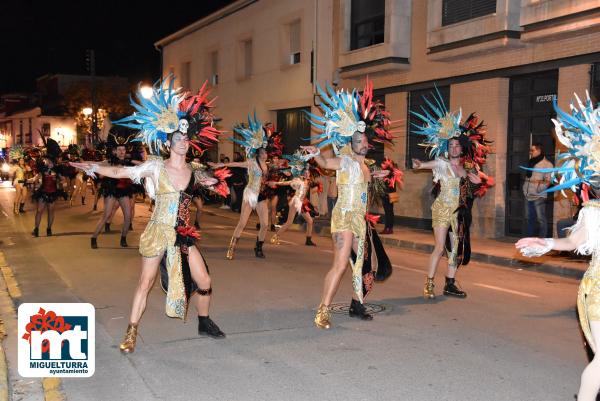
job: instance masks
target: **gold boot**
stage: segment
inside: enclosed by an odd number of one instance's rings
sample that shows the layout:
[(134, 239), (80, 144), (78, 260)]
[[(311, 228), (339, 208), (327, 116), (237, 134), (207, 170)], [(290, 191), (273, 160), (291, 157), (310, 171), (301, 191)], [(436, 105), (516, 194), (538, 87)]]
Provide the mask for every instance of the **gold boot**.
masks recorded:
[(280, 245), (280, 239), (277, 233), (271, 237), (270, 243), (274, 245)]
[(314, 321), (317, 327), (323, 329), (328, 329), (331, 327), (330, 318), (331, 318), (328, 306), (321, 304), (318, 309), (315, 317)]
[(228, 260), (232, 260), (234, 257), (235, 248), (239, 239), (240, 238), (232, 237), (227, 251), (226, 257)]
[(433, 299), (435, 298), (434, 287), (434, 279), (432, 278), (427, 277), (427, 280), (424, 287), (423, 291), (423, 295), (425, 299)]
[(19, 207), (18, 203), (14, 203), (14, 209), (13, 211), (15, 215), (19, 215)]
[(136, 345), (136, 340), (138, 329), (138, 324), (130, 323), (127, 328), (126, 334), (124, 340), (119, 346), (121, 353), (133, 353)]

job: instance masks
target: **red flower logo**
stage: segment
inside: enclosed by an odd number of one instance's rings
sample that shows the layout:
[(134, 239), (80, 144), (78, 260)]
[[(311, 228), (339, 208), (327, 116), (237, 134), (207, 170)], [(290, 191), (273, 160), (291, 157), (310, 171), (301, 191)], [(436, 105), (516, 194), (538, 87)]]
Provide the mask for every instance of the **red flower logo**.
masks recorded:
[[(31, 331), (37, 331), (44, 332), (50, 330), (58, 331), (60, 333), (71, 329), (71, 325), (65, 322), (63, 316), (57, 316), (55, 312), (51, 311), (47, 312), (41, 307), (36, 315), (31, 316), (30, 321), (26, 326), (26, 333), (21, 337), (26, 340), (28, 340), (31, 344)], [(42, 352), (47, 352), (50, 345), (48, 341), (44, 340), (42, 343)]]

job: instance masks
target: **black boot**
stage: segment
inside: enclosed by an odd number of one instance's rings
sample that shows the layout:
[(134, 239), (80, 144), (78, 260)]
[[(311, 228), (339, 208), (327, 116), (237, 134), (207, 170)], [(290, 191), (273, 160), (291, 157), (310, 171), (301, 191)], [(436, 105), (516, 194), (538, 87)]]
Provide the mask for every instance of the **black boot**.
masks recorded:
[(20, 213), (25, 213), (24, 207), (25, 203), (20, 203), (19, 210)]
[(201, 229), (199, 224), (197, 221), (194, 223), (194, 227), (198, 230), (199, 230)]
[(255, 256), (258, 258), (265, 258), (262, 248), (264, 241), (259, 241), (257, 237), (256, 244), (256, 245), (254, 249), (255, 253)]
[(271, 232), (275, 232), (276, 230), (275, 225), (273, 224), (271, 224), (270, 229)]
[(91, 240), (91, 248), (93, 249), (97, 249), (98, 247), (97, 242), (97, 238), (92, 237)]
[(94, 204), (93, 207), (93, 211), (97, 211), (97, 204)]
[(226, 337), (224, 333), (220, 329), (208, 316), (198, 316), (198, 334), (208, 336), (217, 339), (221, 339)]
[(52, 231), (51, 227), (48, 227), (46, 233), (47, 231), (47, 236), (52, 236)]
[(105, 233), (109, 233), (110, 231), (110, 223), (105, 223)]
[(85, 197), (82, 197), (82, 205), (85, 205)]
[(39, 237), (39, 231), (38, 227), (35, 227), (33, 231), (32, 232), (32, 236), (37, 237)]
[(128, 247), (127, 240), (126, 242), (126, 238), (125, 236), (121, 236), (120, 242), (120, 246), (125, 248)]
[(306, 239), (305, 245), (308, 246), (315, 246), (317, 245), (313, 242), (312, 241), (310, 236), (307, 236)]
[(362, 320), (366, 320), (368, 321), (373, 320), (373, 316), (370, 314), (366, 312), (366, 309), (363, 304), (356, 300), (352, 299), (351, 304), (349, 310), (349, 316), (352, 317), (358, 318)]
[(129, 226), (128, 230), (133, 231), (133, 226), (131, 222), (129, 225)]
[(446, 279), (445, 286), (443, 291), (444, 295), (448, 296), (452, 296), (462, 298), (466, 298), (467, 294), (463, 291), (458, 288), (455, 281), (455, 278), (450, 278), (446, 277)]

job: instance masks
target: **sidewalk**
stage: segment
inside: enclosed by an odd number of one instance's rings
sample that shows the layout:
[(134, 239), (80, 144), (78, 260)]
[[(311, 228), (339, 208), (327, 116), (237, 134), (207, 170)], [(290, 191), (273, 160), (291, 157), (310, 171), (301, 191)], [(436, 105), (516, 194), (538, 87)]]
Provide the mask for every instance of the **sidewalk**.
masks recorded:
[[(488, 239), (471, 238), (471, 260), (503, 267), (519, 269), (524, 269), (561, 276), (580, 279), (583, 275), (588, 266), (588, 259), (576, 259), (570, 256), (559, 256), (554, 252), (539, 258), (525, 258), (515, 249), (514, 244), (517, 238)], [(380, 235), (382, 242), (388, 247), (394, 247), (408, 249), (424, 253), (431, 253), (434, 244), (432, 231), (415, 229), (399, 226), (395, 226), (393, 235)], [(215, 215), (237, 220), (240, 215), (225, 209), (220, 209), (210, 205), (204, 207), (204, 212)], [(323, 236), (330, 236), (329, 220), (316, 218), (315, 222), (314, 233)], [(255, 214), (252, 214), (248, 224), (256, 224), (258, 220)], [(299, 231), (303, 229), (301, 225), (295, 224), (290, 229)], [(377, 225), (377, 232), (383, 231), (383, 225)]]

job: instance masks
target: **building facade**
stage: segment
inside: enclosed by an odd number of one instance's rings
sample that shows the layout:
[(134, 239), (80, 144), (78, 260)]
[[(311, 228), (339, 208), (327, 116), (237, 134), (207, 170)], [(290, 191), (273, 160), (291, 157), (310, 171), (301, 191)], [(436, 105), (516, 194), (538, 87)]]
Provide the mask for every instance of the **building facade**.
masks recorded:
[[(530, 143), (541, 142), (551, 161), (556, 151), (551, 120), (554, 114), (552, 103), (555, 98), (561, 108), (567, 108), (575, 92), (583, 96), (588, 89), (598, 101), (600, 50), (600, 2), (592, 0), (240, 0), (227, 7), (157, 42), (163, 54), (163, 73), (177, 76), (181, 86), (195, 90), (208, 78), (219, 98), (217, 112), (223, 128), (229, 130), (249, 112), (255, 110), (261, 119), (272, 121), (286, 132), (288, 145), (292, 147), (308, 136), (309, 128), (301, 117), (302, 110), (317, 111), (314, 84), (329, 82), (340, 88), (362, 87), (367, 76), (374, 82), (377, 98), (383, 101), (396, 123), (397, 145), (384, 153), (406, 168), (405, 187), (395, 208), (396, 218), (400, 224), (425, 228), (430, 226), (431, 174), (409, 170), (411, 157), (426, 158), (418, 138), (411, 134), (411, 110), (419, 110), (423, 97), (437, 87), (452, 110), (462, 109), (464, 113), (476, 112), (485, 122), (495, 152), (488, 160), (487, 171), (496, 178), (496, 186), (474, 206), (473, 235), (490, 237), (519, 236), (524, 228), (524, 200), (520, 189), (524, 175), (518, 166), (526, 165)], [(556, 195), (547, 209), (552, 223), (571, 214), (569, 200)], [(231, 143), (223, 142), (218, 151), (230, 155), (234, 150)]]

